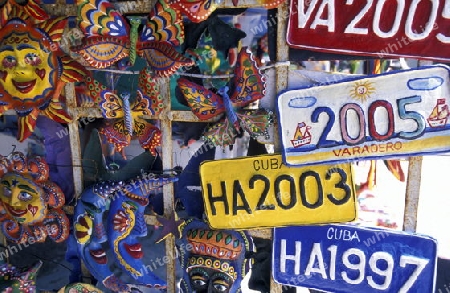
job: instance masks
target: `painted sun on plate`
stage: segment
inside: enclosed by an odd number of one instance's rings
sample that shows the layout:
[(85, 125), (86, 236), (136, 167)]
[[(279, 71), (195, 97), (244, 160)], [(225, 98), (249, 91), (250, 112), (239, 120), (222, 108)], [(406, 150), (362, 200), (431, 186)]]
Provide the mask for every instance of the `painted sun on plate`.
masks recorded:
[(362, 102), (366, 101), (367, 99), (371, 98), (371, 94), (375, 93), (375, 87), (374, 87), (372, 82), (362, 80), (360, 81), (355, 82), (351, 89), (350, 94), (351, 98), (356, 99), (354, 100), (359, 100)]

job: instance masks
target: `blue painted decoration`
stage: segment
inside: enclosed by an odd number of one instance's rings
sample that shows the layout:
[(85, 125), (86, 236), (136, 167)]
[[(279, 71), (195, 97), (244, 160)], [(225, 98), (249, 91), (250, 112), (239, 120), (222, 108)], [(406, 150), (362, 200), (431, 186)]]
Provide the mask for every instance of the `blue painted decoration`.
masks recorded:
[(436, 269), (437, 241), (431, 237), (375, 228), (369, 228), (347, 225), (324, 225), (322, 226), (299, 226), (275, 228), (274, 232), (272, 269), (275, 281), (282, 284), (311, 288), (323, 291), (336, 293), (375, 292), (434, 292), (434, 281)]

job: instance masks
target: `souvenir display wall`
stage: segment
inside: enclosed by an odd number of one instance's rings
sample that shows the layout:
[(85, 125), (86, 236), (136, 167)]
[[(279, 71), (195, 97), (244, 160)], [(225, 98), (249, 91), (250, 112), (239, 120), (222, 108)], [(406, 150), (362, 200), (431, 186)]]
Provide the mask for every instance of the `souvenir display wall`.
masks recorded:
[(448, 25), (450, 1), (370, 1), (366, 3), (307, 0), (166, 0), (132, 1), (90, 0), (61, 1), (45, 0), (7, 0), (0, 3), (0, 287), (3, 292), (228, 292), (399, 292), (442, 293), (450, 290), (439, 247), (448, 245), (442, 237), (416, 233), (420, 179), (421, 157), (444, 155), (450, 151), (450, 82)]

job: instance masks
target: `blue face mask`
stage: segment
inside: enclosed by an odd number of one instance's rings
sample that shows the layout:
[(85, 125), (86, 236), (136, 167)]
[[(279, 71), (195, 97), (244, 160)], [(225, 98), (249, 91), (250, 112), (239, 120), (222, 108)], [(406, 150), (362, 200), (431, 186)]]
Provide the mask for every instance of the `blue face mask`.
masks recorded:
[(253, 242), (250, 236), (243, 232), (228, 230), (214, 230), (210, 229), (207, 223), (199, 220), (189, 219), (182, 229), (182, 237), (177, 242), (178, 250), (180, 251), (183, 276), (180, 287), (183, 292), (214, 293), (231, 293), (240, 292), (240, 284), (243, 278), (249, 269), (249, 260), (245, 257), (248, 252), (253, 251)]
[(124, 273), (133, 278), (135, 284), (158, 288), (165, 287), (166, 283), (151, 272), (144, 273), (141, 271), (144, 266), (142, 259), (144, 253), (139, 242), (140, 237), (146, 236), (147, 229), (144, 217), (144, 211), (149, 202), (148, 196), (151, 190), (177, 180), (175, 177), (161, 178), (152, 177), (143, 179), (137, 178), (127, 183), (117, 182), (104, 182), (96, 184), (83, 192), (77, 204), (74, 216), (74, 237), (76, 241), (77, 254), (83, 260), (91, 274), (107, 288), (114, 291), (130, 292), (131, 285), (127, 284), (117, 276), (115, 276), (111, 268), (115, 266), (119, 267)]

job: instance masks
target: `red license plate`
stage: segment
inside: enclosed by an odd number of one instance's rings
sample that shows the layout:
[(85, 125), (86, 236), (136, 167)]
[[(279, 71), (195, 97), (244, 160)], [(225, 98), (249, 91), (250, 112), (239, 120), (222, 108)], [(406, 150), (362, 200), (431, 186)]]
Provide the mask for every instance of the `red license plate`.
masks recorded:
[(336, 53), (369, 55), (381, 58), (390, 57), (417, 57), (443, 61), (450, 61), (450, 0), (309, 0), (292, 0), (291, 4), (287, 37), (287, 42), (291, 47)]

